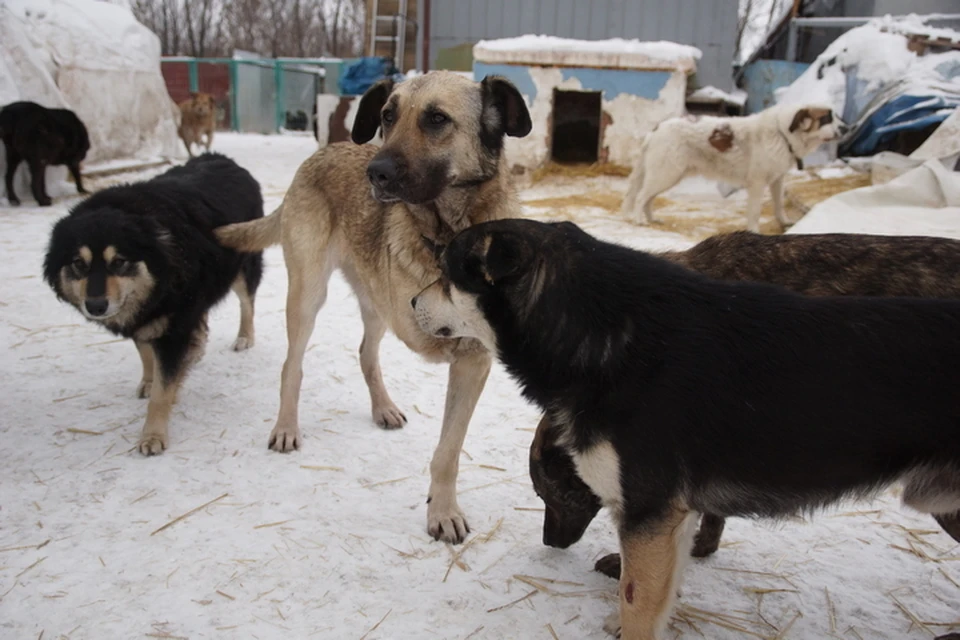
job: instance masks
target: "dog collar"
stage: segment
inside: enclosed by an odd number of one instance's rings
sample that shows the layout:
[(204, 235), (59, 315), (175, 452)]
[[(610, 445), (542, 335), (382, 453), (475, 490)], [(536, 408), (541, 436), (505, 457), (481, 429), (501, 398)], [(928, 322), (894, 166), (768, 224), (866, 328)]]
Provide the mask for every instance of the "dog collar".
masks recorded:
[(803, 168), (803, 163), (802, 158), (797, 155), (794, 150), (789, 140), (786, 136), (782, 131), (778, 131), (786, 144), (791, 155), (795, 161), (798, 170), (802, 171), (804, 167)]

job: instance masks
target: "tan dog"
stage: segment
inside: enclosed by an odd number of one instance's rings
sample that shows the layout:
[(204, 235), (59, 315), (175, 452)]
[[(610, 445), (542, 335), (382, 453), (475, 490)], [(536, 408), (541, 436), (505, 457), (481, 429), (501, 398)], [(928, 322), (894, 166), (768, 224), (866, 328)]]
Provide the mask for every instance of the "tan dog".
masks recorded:
[[(193, 157), (192, 144), (203, 145), (208, 152), (212, 143), (214, 131), (216, 124), (216, 105), (214, 97), (210, 94), (191, 92), (191, 98), (178, 104), (181, 114), (181, 122), (178, 132), (186, 147), (189, 155)], [(206, 141), (202, 140), (206, 135)]]
[[(440, 439), (431, 464), (431, 483), (428, 500), (428, 530), (435, 538), (460, 543), (470, 530), (455, 497), (459, 457), (468, 424), (491, 367), (491, 355), (475, 340), (444, 339), (423, 332), (416, 323), (410, 299), (440, 275), (430, 246), (449, 241), (456, 232), (478, 222), (521, 215), (521, 209), (501, 158), (503, 136), (525, 136), (531, 129), (530, 115), (517, 89), (504, 78), (489, 77), (479, 84), (450, 72), (435, 72), (394, 85), (390, 80), (378, 82), (362, 97), (352, 132), (354, 143), (333, 144), (315, 153), (299, 169), (281, 206), (265, 220), (222, 227), (217, 233), (223, 244), (245, 251), (256, 251), (278, 242), (282, 243), (289, 281), (286, 312), (288, 340), (287, 357), (282, 371), (279, 414), (268, 443), (271, 449), (283, 452), (299, 448), (301, 440), (298, 413), (303, 357), (332, 272), (340, 268), (358, 298), (364, 327), (359, 360), (370, 394), (374, 422), (385, 428), (401, 428), (407, 419), (390, 398), (382, 380), (378, 348), (386, 329), (390, 329), (411, 349), (432, 362), (450, 362), (448, 389)], [(365, 145), (383, 127), (384, 147)]]
[(801, 159), (824, 143), (836, 139), (845, 131), (845, 126), (827, 105), (777, 105), (756, 114), (744, 117), (675, 118), (663, 122), (646, 137), (629, 179), (629, 187), (622, 205), (622, 213), (630, 220), (639, 223), (641, 210), (648, 225), (654, 221), (652, 206), (654, 198), (688, 176), (699, 175), (748, 189), (747, 230), (757, 232), (765, 187), (770, 187), (775, 217), (784, 228), (788, 223), (783, 213), (783, 178), (791, 168), (801, 166)]

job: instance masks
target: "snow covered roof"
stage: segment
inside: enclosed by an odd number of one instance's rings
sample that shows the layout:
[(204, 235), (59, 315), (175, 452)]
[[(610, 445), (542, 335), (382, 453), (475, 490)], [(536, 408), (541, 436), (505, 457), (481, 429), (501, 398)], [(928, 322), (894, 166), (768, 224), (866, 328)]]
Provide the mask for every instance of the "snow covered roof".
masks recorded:
[(494, 63), (527, 64), (541, 66), (562, 66), (607, 67), (644, 70), (667, 69), (693, 72), (696, 68), (696, 63), (702, 56), (702, 52), (694, 47), (667, 41), (649, 42), (616, 38), (605, 40), (580, 40), (541, 35), (525, 35), (519, 37), (480, 41), (474, 46), (473, 55), (477, 62)]

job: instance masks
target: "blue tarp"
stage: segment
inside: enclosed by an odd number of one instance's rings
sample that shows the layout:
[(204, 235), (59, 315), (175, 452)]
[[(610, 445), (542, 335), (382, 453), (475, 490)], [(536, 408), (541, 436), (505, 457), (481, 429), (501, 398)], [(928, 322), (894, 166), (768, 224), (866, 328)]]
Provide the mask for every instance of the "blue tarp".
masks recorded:
[(873, 87), (858, 77), (856, 65), (846, 69), (846, 98), (842, 119), (853, 127), (840, 146), (840, 154), (845, 155), (871, 155), (891, 148), (898, 134), (907, 131), (920, 130), (942, 122), (956, 109), (960, 107), (960, 61), (949, 59), (935, 69), (940, 78), (921, 81), (905, 77), (896, 82)]
[(362, 94), (377, 81), (387, 77), (392, 77), (396, 80), (404, 78), (395, 67), (391, 58), (387, 57), (364, 57), (349, 66), (338, 80), (338, 85), (342, 95), (358, 95)]

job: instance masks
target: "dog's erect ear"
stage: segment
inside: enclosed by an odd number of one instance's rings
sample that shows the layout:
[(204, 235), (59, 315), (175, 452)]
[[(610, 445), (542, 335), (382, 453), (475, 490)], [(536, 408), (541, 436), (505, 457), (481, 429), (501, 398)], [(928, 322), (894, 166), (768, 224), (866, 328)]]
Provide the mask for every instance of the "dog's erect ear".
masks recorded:
[(532, 128), (532, 123), (526, 103), (517, 88), (506, 78), (499, 76), (486, 76), (481, 84), (483, 96), (483, 126), (498, 136), (506, 135), (514, 137), (523, 137), (529, 134)]
[(517, 272), (522, 265), (524, 244), (520, 238), (510, 233), (494, 233), (484, 236), (475, 246), (473, 252), (480, 260), (480, 270), (485, 281), (489, 284), (494, 285)]
[(809, 110), (805, 108), (797, 111), (789, 128), (789, 132), (792, 133), (802, 128), (805, 132), (809, 130), (813, 121)]
[(372, 140), (381, 124), (381, 111), (394, 87), (394, 82), (390, 79), (384, 79), (377, 82), (366, 91), (361, 99), (351, 133), (351, 139), (357, 144), (363, 144)]
[(431, 252), (435, 259), (439, 261), (439, 259), (446, 247), (445, 245), (439, 245), (429, 238), (421, 234), (421, 240), (425, 247)]

